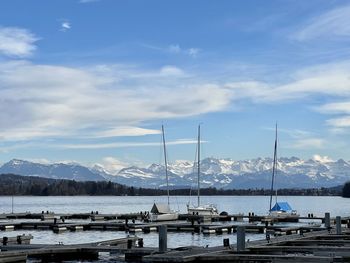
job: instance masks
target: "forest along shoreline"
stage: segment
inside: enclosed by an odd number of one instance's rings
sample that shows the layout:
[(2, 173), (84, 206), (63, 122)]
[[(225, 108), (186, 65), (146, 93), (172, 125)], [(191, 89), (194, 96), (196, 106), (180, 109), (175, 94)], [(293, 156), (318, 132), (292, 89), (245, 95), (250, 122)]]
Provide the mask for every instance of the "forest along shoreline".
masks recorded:
[[(109, 195), (118, 196), (153, 196), (166, 195), (168, 191), (160, 189), (140, 188), (132, 187), (108, 181), (80, 181), (45, 178), (41, 177), (23, 176), (11, 174), (0, 174), (0, 195), (6, 196), (17, 195), (46, 196), (82, 196), (86, 195), (93, 196)], [(350, 181), (344, 185), (328, 188), (291, 189), (278, 189), (279, 195), (302, 196), (337, 196), (350, 197)], [(239, 196), (270, 195), (271, 191), (267, 189), (228, 189), (204, 188), (200, 190), (202, 195), (235, 195)], [(196, 190), (192, 190), (188, 189), (174, 189), (169, 191), (173, 195), (188, 195), (191, 190), (192, 194), (196, 194)]]

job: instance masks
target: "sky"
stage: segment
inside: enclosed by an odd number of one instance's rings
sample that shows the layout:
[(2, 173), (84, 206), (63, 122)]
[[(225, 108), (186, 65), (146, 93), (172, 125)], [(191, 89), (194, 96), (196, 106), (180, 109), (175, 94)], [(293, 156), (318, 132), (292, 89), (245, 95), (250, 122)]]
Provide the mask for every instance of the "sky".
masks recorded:
[(111, 170), (131, 165), (143, 165), (162, 162), (160, 127), (164, 124), (169, 162), (195, 159), (197, 128), (201, 124), (203, 157), (229, 158), (237, 160), (273, 156), (274, 126), (278, 122), (279, 156), (295, 156), (306, 159), (316, 156), (327, 156), (332, 159), (350, 159), (350, 1), (308, 0), (233, 1), (185, 0), (172, 1), (70, 0), (33, 1), (5, 0), (0, 2), (0, 163), (15, 158), (44, 162), (78, 162), (85, 165), (101, 164)]

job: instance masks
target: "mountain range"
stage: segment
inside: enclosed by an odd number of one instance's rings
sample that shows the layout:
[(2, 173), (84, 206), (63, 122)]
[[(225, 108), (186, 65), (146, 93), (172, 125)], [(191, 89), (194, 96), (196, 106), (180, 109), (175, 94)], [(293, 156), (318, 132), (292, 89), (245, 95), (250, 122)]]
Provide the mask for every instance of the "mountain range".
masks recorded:
[[(162, 188), (165, 186), (165, 169), (163, 165), (153, 164), (147, 167), (139, 167), (133, 166), (122, 169), (115, 174), (108, 173), (102, 166), (98, 165), (91, 167), (86, 167), (76, 163), (65, 164), (67, 163), (42, 164), (23, 160), (14, 159), (0, 166), (0, 174), (6, 174), (11, 173), (26, 176), (36, 176), (57, 179), (67, 179), (79, 181), (110, 181), (135, 187)], [(201, 186), (228, 189), (269, 188), (271, 183), (272, 165), (272, 158), (260, 158), (237, 161), (229, 159), (206, 158), (201, 161)], [(279, 158), (277, 173), (275, 184), (276, 188), (309, 188), (330, 187), (343, 184), (350, 179), (350, 163), (342, 159), (335, 161), (327, 159), (317, 158), (305, 160), (295, 157), (288, 158)], [(196, 187), (197, 179), (197, 173), (192, 161), (177, 161), (168, 165), (169, 182), (172, 188), (183, 188)]]

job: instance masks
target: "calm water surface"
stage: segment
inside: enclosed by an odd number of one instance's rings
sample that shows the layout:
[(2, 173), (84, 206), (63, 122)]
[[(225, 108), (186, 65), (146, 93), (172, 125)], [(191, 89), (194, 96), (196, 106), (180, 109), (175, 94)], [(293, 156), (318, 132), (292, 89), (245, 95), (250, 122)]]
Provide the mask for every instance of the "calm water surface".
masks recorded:
[[(166, 196), (154, 196), (150, 197), (140, 196), (80, 196), (68, 197), (64, 196), (48, 197), (14, 197), (14, 212), (22, 212), (29, 211), (31, 212), (52, 211), (56, 213), (86, 213), (92, 211), (99, 211), (99, 213), (124, 213), (146, 211), (150, 210), (154, 202), (166, 202)], [(307, 216), (308, 213), (312, 213), (316, 216), (323, 216), (325, 212), (330, 212), (332, 216), (350, 216), (350, 199), (338, 197), (290, 196), (281, 196), (278, 200), (287, 202), (302, 215)], [(22, 231), (2, 232), (2, 236), (15, 236), (21, 234), (31, 234), (35, 237), (32, 243), (56, 243), (61, 242), (68, 244), (93, 242), (115, 238), (125, 237), (129, 234), (119, 231), (95, 231), (67, 232), (60, 234), (55, 234), (50, 231)], [(250, 212), (261, 215), (267, 213), (269, 201), (269, 197), (265, 196), (202, 196), (202, 203), (212, 203), (217, 205), (219, 211), (226, 211), (229, 213), (242, 213), (246, 214)], [(173, 233), (169, 232), (168, 237), (169, 247), (175, 247), (191, 245), (210, 246), (221, 245), (223, 238), (230, 238), (230, 243), (235, 243), (236, 238), (235, 234), (214, 235), (206, 236), (201, 234), (183, 233)], [(176, 197), (171, 197), (172, 208), (181, 212), (186, 212), (186, 204), (190, 201), (189, 197), (180, 196)], [(153, 233), (147, 234), (139, 233), (137, 235), (144, 238), (145, 246), (157, 246), (158, 242), (158, 233)], [(7, 213), (11, 212), (12, 206), (11, 197), (0, 197), (0, 213)], [(247, 239), (253, 240), (263, 238), (263, 235), (251, 234), (247, 234)]]

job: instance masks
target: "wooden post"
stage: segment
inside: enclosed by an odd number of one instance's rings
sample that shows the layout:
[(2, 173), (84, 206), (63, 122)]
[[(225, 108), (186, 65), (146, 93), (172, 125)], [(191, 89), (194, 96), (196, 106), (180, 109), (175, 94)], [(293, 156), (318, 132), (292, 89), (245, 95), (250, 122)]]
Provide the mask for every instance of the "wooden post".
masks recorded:
[(226, 239), (223, 239), (223, 246), (226, 247), (230, 247), (230, 243), (228, 238), (224, 238)]
[(245, 249), (245, 227), (243, 226), (237, 226), (237, 251), (244, 251)]
[(341, 218), (340, 216), (336, 216), (336, 233), (337, 235), (341, 235), (342, 230), (341, 229)]
[(166, 225), (163, 225), (159, 226), (159, 252), (161, 252), (163, 253), (167, 251), (167, 227)]
[(8, 237), (5, 236), (5, 238), (4, 236), (2, 242), (4, 246), (6, 246), (8, 242)]
[(328, 212), (326, 213), (325, 214), (325, 222), (324, 220), (325, 224), (325, 227), (328, 229), (330, 229), (330, 213)]

